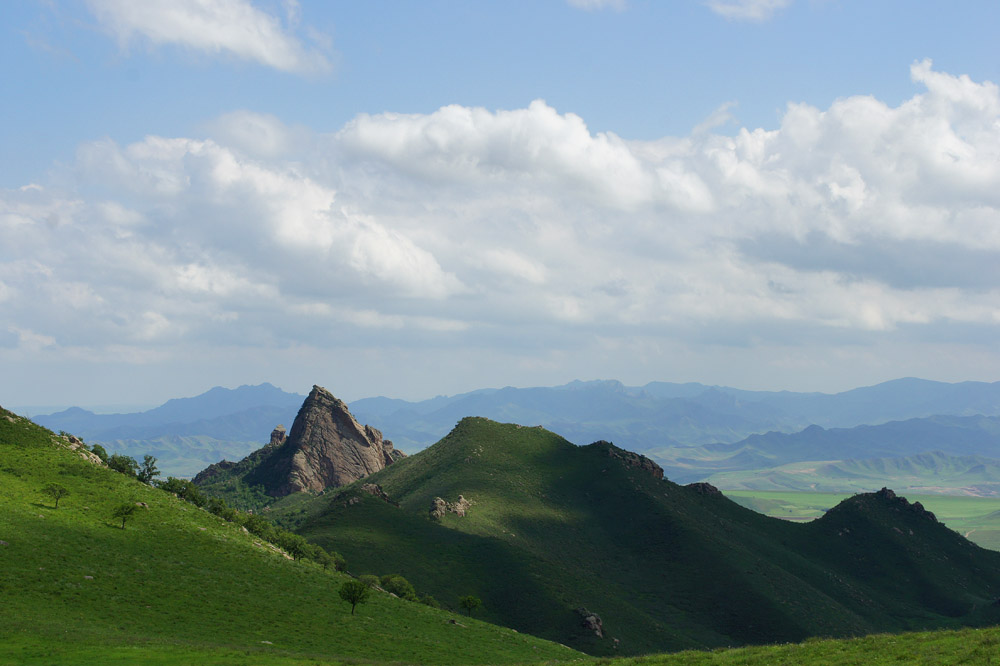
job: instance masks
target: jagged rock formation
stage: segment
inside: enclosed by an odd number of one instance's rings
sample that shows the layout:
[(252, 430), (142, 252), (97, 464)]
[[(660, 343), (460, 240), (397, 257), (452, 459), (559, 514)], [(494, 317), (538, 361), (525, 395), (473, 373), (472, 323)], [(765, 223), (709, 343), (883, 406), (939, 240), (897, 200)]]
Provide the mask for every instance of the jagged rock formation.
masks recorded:
[(244, 483), (263, 486), (268, 495), (278, 497), (301, 491), (320, 492), (328, 488), (346, 485), (382, 469), (405, 455), (394, 449), (391, 441), (385, 440), (377, 429), (359, 424), (350, 412), (346, 404), (321, 387), (315, 385), (299, 410), (288, 437), (284, 437), (283, 428), (276, 428), (267, 449), (273, 447), (273, 453), (246, 476)]
[(344, 403), (322, 387), (314, 386), (302, 405), (288, 434), (283, 425), (276, 426), (271, 434), (269, 443), (237, 463), (225, 461), (211, 465), (196, 476), (193, 482), (205, 487), (208, 492), (225, 497), (227, 492), (239, 492), (238, 488), (250, 488), (262, 498), (283, 496), (302, 491), (321, 493), (327, 489), (346, 485), (375, 472), (404, 457), (377, 429), (359, 424)]

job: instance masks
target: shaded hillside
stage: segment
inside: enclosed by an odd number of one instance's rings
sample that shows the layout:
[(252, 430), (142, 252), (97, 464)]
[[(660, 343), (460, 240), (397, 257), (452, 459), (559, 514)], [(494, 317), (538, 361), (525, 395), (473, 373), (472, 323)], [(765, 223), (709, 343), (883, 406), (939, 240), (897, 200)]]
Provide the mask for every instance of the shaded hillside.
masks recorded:
[[(337, 593), (347, 576), (305, 561), (291, 561), (241, 529), (172, 495), (92, 463), (65, 447), (68, 443), (31, 422), (0, 410), (0, 653), (1, 663), (254, 663), (379, 662), (441, 664), (512, 663), (569, 657), (575, 654), (564, 647), (376, 592), (352, 617), (350, 608)], [(112, 515), (117, 505), (142, 502), (124, 530)], [(69, 491), (56, 508), (41, 488), (56, 482)]]
[(990, 458), (997, 456), (1000, 451), (1000, 417), (976, 416), (939, 416), (891, 422), (879, 425), (827, 429), (814, 425), (795, 433), (772, 432), (752, 436), (731, 444), (719, 443), (696, 447), (684, 447), (655, 450), (656, 458), (663, 463), (668, 476), (683, 481), (702, 479), (721, 472), (764, 469), (797, 462), (902, 457), (936, 450), (950, 456), (980, 456)]
[(281, 426), (272, 432), (270, 443), (236, 463), (225, 461), (209, 466), (195, 477), (194, 482), (210, 493), (223, 498), (238, 506), (252, 501), (250, 508), (274, 498), (301, 491), (320, 492), (332, 487), (342, 486), (369, 475), (404, 457), (402, 453), (395, 450), (391, 441), (383, 439), (381, 432), (369, 426), (362, 426), (349, 411), (347, 405), (322, 387), (315, 386), (300, 407), (287, 438)]
[(980, 496), (1000, 496), (1000, 460), (978, 456), (953, 456), (937, 451), (904, 457), (859, 459), (826, 462), (816, 461), (793, 463), (772, 468), (714, 474), (707, 481), (725, 490), (783, 490), (803, 492), (840, 493), (870, 492), (891, 482), (898, 492), (958, 494)]
[[(579, 448), (545, 429), (498, 424), (481, 418), (466, 418), (441, 442), (365, 479), (366, 484), (378, 484), (398, 506), (363, 491), (359, 484), (316, 498), (289, 496), (272, 509), (308, 538), (345, 554), (349, 560), (373, 571), (398, 570), (420, 588), (448, 601), (470, 593), (483, 598), (483, 617), (596, 654), (622, 653), (738, 644), (795, 641), (813, 635), (841, 635), (990, 622), (1000, 617), (990, 604), (1000, 593), (1000, 553), (986, 551), (925, 516), (898, 511), (897, 499), (874, 495), (863, 511), (841, 510), (842, 521), (798, 525), (765, 517), (734, 504), (708, 486), (682, 487), (663, 479), (651, 461), (603, 442)], [(838, 534), (854, 520), (870, 545), (868, 559), (895, 563), (883, 570), (864, 560), (860, 546)], [(601, 617), (603, 638), (588, 626), (579, 608)], [(430, 516), (432, 507), (458, 508), (462, 497), (464, 515), (446, 510), (438, 520)], [(934, 591), (926, 599), (911, 589), (917, 584)]]

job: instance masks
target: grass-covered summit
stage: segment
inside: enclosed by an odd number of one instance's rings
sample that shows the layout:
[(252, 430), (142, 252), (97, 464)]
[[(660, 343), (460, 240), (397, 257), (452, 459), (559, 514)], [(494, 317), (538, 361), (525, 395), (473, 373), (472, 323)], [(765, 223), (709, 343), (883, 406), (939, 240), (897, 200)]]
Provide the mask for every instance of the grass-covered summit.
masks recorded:
[[(358, 572), (399, 571), (419, 589), (454, 607), (463, 594), (482, 598), (481, 617), (596, 654), (639, 653), (676, 649), (801, 640), (816, 635), (847, 635), (996, 622), (1000, 616), (992, 602), (1000, 595), (1000, 553), (980, 549), (918, 510), (885, 493), (854, 498), (813, 524), (801, 525), (770, 519), (736, 505), (707, 485), (683, 487), (661, 479), (651, 461), (603, 442), (579, 448), (547, 430), (466, 417), (442, 441), (347, 488), (317, 497), (289, 496), (272, 509), (308, 538), (344, 554)], [(391, 502), (363, 490), (360, 484), (379, 485)], [(461, 495), (464, 516), (454, 512)]]
[[(258, 538), (181, 499), (89, 461), (67, 447), (69, 441), (0, 408), (0, 663), (145, 663), (294, 664), (380, 662), (438, 664), (513, 663), (579, 657), (570, 649), (523, 634), (375, 592), (352, 616), (350, 606), (337, 595), (347, 576), (306, 561), (290, 560)], [(123, 505), (135, 507), (123, 530), (115, 509)], [(56, 508), (53, 496), (42, 491), (53, 484), (65, 489)]]

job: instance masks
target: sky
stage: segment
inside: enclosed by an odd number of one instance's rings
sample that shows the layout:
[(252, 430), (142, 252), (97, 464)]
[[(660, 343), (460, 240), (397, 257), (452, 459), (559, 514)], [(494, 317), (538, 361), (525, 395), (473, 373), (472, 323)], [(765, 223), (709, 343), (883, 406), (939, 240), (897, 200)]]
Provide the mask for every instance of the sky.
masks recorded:
[(302, 394), (318, 383), (348, 401), (374, 395), (418, 399), (487, 387), (557, 385), (576, 379), (614, 378), (630, 385), (691, 381), (753, 389), (833, 392), (905, 376), (950, 381), (1000, 379), (1000, 2), (906, 0), (567, 0), (314, 2), (307, 0), (17, 0), (0, 4), (0, 405), (150, 406), (211, 388), (268, 382)]

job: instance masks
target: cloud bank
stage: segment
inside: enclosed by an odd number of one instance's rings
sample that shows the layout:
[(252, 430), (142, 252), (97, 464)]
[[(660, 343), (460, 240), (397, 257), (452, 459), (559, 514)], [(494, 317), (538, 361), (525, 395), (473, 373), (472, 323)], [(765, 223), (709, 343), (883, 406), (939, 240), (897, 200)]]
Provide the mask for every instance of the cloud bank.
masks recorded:
[(840, 99), (826, 109), (791, 103), (776, 130), (742, 128), (732, 136), (711, 133), (712, 122), (688, 136), (641, 142), (589, 131), (584, 119), (537, 100), (524, 109), (500, 110), (447, 106), (427, 115), (360, 115), (331, 135), (283, 126), (278, 119), (241, 110), (218, 120), (209, 137), (150, 137), (126, 146), (103, 139), (80, 146), (75, 161), (54, 181), (0, 193), (0, 307), (11, 326), (0, 338), (0, 357), (56, 356), (163, 363), (188, 349), (317, 350), (368, 356), (367, 363), (421, 365), (414, 357), (452, 358), (459, 375), (473, 358), (538, 378), (573, 360), (647, 367), (663, 378), (685, 353), (726, 362), (739, 350), (759, 348), (767, 363), (801, 371), (819, 351), (882, 344), (885, 348), (937, 350), (958, 366), (973, 367), (1000, 332), (1000, 96), (996, 85), (936, 71), (925, 61), (913, 64), (910, 77), (923, 91), (895, 107), (867, 95)]

